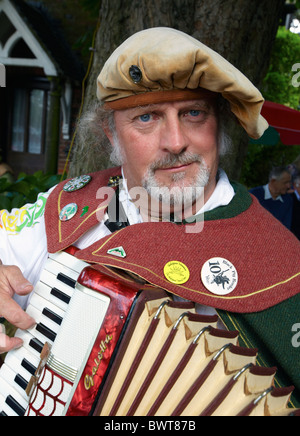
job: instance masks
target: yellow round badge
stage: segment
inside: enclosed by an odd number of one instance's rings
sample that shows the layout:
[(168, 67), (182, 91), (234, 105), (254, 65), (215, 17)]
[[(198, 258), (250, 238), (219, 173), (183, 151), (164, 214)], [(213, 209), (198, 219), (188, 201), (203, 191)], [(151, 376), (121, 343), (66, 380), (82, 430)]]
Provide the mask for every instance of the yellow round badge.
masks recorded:
[(168, 281), (172, 283), (180, 285), (185, 283), (189, 280), (190, 276), (190, 272), (187, 266), (184, 264), (178, 261), (170, 261), (165, 265), (164, 270), (164, 274)]

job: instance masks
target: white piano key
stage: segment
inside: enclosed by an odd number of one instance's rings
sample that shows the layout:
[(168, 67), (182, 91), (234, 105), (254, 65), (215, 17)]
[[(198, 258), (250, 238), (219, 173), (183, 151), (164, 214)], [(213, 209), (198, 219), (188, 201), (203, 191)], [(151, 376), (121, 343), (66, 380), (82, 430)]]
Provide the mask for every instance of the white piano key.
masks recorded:
[(49, 336), (44, 336), (42, 332), (38, 330), (40, 324), (44, 325), (46, 327), (52, 331), (55, 336), (58, 333), (60, 326), (55, 323), (54, 323), (43, 315), (40, 311), (33, 306), (30, 305), (27, 309), (27, 313), (35, 320), (37, 324), (33, 327), (27, 330), (30, 333), (36, 338), (37, 338), (42, 342), (49, 342), (51, 346), (56, 338), (53, 339)]
[[(56, 275), (46, 270), (43, 270), (40, 279), (41, 282), (52, 288), (56, 288), (63, 292), (71, 298), (74, 292), (74, 288), (70, 286), (67, 285), (61, 281), (58, 280)], [(71, 279), (73, 279), (72, 276)]]
[(68, 303), (64, 302), (64, 301), (53, 294), (51, 293), (52, 289), (51, 287), (46, 284), (39, 282), (36, 286), (34, 292), (38, 295), (49, 301), (51, 303), (55, 305), (60, 309), (65, 312), (68, 308)]
[(28, 384), (29, 380), (23, 379), (27, 383), (23, 386), (20, 386), (19, 382), (18, 384), (18, 376), (19, 376), (23, 377), (19, 374), (17, 374), (10, 368), (5, 364), (1, 367), (1, 378), (3, 378), (10, 386), (14, 388), (14, 390), (20, 394), (27, 402), (29, 402), (29, 398), (26, 393), (25, 390)]
[[(24, 347), (18, 349), (10, 351), (7, 355), (5, 359), (5, 364), (7, 364), (10, 368), (16, 372), (24, 373), (25, 374), (29, 374), (31, 378), (38, 366), (40, 361), (39, 357), (30, 352)], [(1, 376), (1, 369), (0, 374)]]
[(46, 264), (44, 269), (54, 275), (57, 276), (60, 274), (64, 274), (65, 275), (76, 282), (79, 275), (78, 272), (71, 269), (57, 262), (53, 261), (49, 259)]
[(64, 252), (60, 252), (60, 253), (51, 254), (49, 255), (49, 259), (54, 261), (77, 272), (79, 276), (79, 273), (86, 267), (90, 265), (81, 260), (77, 259), (73, 256), (69, 255), (69, 254)]
[[(27, 383), (26, 386), (27, 387), (29, 381), (34, 373), (30, 372), (23, 366), (22, 367), (23, 358), (21, 362), (16, 356), (10, 356), (10, 358), (5, 360), (5, 365), (8, 366), (15, 375), (15, 377), (21, 376)], [(1, 369), (1, 373), (2, 375), (2, 371)], [(38, 366), (34, 367), (37, 368), (37, 367)], [(18, 383), (18, 378), (17, 381)]]
[[(13, 411), (6, 403), (6, 398), (3, 397), (1, 393), (0, 394), (0, 414), (2, 414), (5, 416), (12, 416), (14, 417), (18, 416), (16, 412)], [(0, 381), (0, 392), (1, 390), (1, 379)]]
[[(42, 312), (45, 311), (44, 315), (50, 319), (50, 320), (60, 326), (65, 315), (65, 311), (61, 309), (56, 305), (51, 303), (51, 302), (46, 299), (35, 293), (34, 293), (30, 301), (30, 306), (34, 306), (34, 307)], [(49, 311), (56, 315), (55, 316), (54, 318), (49, 317), (48, 312)]]
[[(25, 348), (27, 350), (32, 354), (38, 358), (40, 357), (41, 351), (40, 349), (36, 349), (35, 346), (39, 340), (38, 339), (33, 337), (28, 331), (23, 331), (25, 330), (18, 329), (15, 336), (20, 338), (22, 339), (24, 343), (23, 345)], [(40, 344), (41, 347), (43, 347), (46, 341), (45, 342)]]
[(19, 416), (23, 416), (28, 406), (28, 400), (26, 400), (11, 386), (1, 377), (0, 378), (0, 391), (5, 403), (10, 408), (12, 412), (16, 412), (13, 415), (12, 413), (8, 416), (13, 416), (17, 415)]

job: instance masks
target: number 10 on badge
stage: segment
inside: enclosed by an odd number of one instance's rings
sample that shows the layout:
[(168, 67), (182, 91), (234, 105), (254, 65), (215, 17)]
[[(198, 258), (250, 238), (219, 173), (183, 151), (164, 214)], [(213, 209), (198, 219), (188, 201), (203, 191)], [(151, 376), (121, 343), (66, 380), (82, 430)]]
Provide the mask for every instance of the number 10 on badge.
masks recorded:
[(213, 258), (208, 261), (203, 265), (201, 273), (201, 279), (203, 284), (208, 291), (216, 295), (227, 295), (233, 292), (236, 287), (238, 283), (238, 274), (236, 269), (232, 263), (226, 259), (222, 258)]

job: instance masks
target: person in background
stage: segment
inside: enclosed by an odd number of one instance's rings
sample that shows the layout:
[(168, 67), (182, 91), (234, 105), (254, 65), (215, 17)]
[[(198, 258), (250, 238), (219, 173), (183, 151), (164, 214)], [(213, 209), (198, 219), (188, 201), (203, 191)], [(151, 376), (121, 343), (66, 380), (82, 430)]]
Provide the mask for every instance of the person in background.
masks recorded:
[(262, 206), (266, 209), (286, 227), (291, 230), (293, 204), (292, 199), (288, 192), (291, 188), (292, 177), (287, 167), (274, 167), (271, 171), (269, 177), (269, 182), (264, 186), (257, 187), (250, 190), (251, 193), (257, 198)]
[(294, 162), (289, 165), (288, 168), (288, 169), (291, 174), (293, 178), (300, 173), (300, 154), (294, 161)]
[(291, 230), (297, 237), (300, 241), (300, 173), (299, 173), (294, 177), (293, 181), (294, 193), (291, 195), (293, 200), (293, 204), (292, 221)]

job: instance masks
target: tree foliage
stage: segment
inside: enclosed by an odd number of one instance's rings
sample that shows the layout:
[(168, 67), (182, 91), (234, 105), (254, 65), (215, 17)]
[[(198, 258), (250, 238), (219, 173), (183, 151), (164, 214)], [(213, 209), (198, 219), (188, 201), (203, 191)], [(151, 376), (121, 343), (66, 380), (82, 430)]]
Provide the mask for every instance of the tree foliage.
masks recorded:
[(294, 34), (283, 27), (280, 27), (272, 50), (270, 66), (267, 74), (262, 89), (265, 99), (285, 105), (298, 110), (299, 104), (299, 88), (292, 86), (292, 77), (296, 73), (292, 71), (293, 64), (300, 63), (300, 35)]
[(14, 208), (19, 208), (28, 203), (34, 203), (36, 200), (39, 193), (48, 191), (52, 187), (60, 182), (60, 176), (56, 175), (44, 174), (41, 170), (32, 175), (27, 175), (24, 173), (20, 173), (18, 178), (15, 182), (4, 176), (0, 177), (0, 210), (5, 209), (10, 211)]

